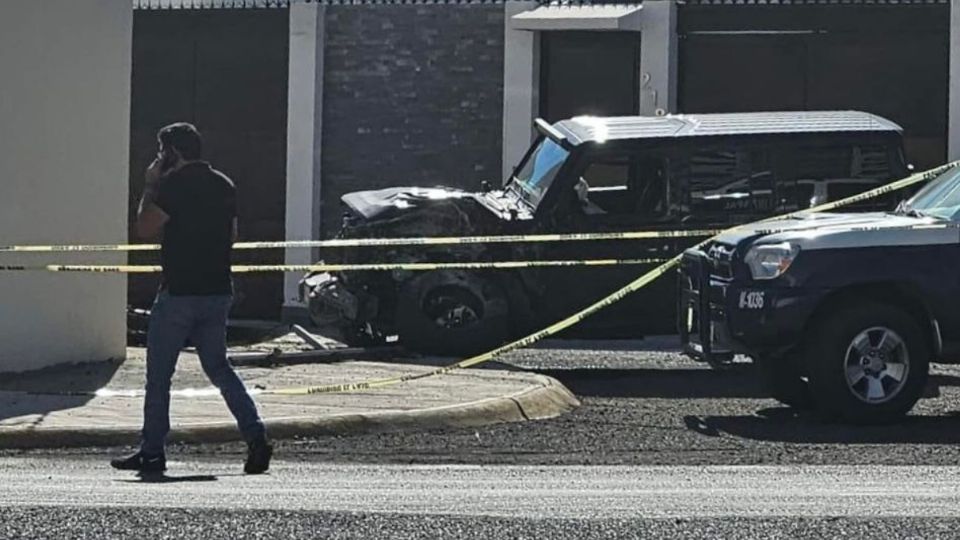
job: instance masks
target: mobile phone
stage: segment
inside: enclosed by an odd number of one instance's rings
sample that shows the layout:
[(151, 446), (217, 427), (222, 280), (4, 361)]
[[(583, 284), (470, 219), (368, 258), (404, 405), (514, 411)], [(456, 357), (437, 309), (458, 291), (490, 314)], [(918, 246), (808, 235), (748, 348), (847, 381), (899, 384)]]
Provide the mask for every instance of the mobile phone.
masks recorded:
[(162, 172), (165, 172), (169, 170), (175, 165), (176, 161), (176, 155), (168, 150), (160, 152), (160, 167)]

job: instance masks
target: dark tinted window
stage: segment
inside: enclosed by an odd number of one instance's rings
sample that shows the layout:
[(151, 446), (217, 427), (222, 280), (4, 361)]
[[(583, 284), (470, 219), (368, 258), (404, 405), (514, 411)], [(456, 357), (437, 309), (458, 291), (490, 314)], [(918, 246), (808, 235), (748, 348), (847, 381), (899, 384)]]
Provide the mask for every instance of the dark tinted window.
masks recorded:
[(589, 185), (590, 189), (607, 188), (626, 188), (629, 182), (630, 172), (630, 162), (626, 159), (596, 162), (589, 165), (581, 176)]
[(880, 145), (863, 145), (853, 147), (852, 154), (851, 176), (854, 178), (867, 179), (874, 179), (880, 181), (884, 181), (890, 178), (892, 174), (891, 169), (890, 154), (886, 146)]
[(658, 156), (636, 157), (619, 156), (609, 157), (598, 156), (587, 165), (581, 174), (580, 198), (584, 198), (583, 190), (587, 187), (585, 206), (595, 213), (597, 208), (608, 214), (634, 215), (640, 218), (658, 221), (667, 216), (669, 205), (669, 191), (667, 187), (667, 173), (666, 160)]
[[(780, 152), (780, 183), (778, 196), (780, 209), (785, 211), (803, 209), (855, 195), (886, 183), (892, 176), (889, 151), (884, 145), (835, 145), (805, 145), (783, 148)], [(890, 204), (887, 198), (850, 205), (850, 210), (867, 210), (884, 208)]]
[(698, 149), (685, 160), (680, 160), (677, 165), (675, 185), (680, 193), (681, 208), (684, 213), (692, 215), (694, 219), (721, 222), (741, 221), (771, 212), (773, 208), (774, 186), (774, 176), (771, 157), (765, 149), (749, 149), (730, 146)]

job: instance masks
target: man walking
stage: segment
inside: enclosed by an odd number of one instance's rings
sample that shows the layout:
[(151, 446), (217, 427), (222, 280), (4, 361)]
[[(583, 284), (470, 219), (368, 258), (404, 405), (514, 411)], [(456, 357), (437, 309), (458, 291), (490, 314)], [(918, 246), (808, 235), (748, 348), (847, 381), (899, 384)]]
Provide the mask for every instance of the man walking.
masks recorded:
[(110, 462), (115, 469), (162, 473), (166, 468), (164, 447), (169, 428), (170, 385), (180, 351), (188, 339), (196, 347), (202, 367), (213, 384), (218, 387), (248, 445), (248, 455), (244, 469), (249, 475), (268, 471), (272, 450), (253, 400), (227, 360), (225, 339), (227, 317), (232, 301), (232, 283), (230, 269), (232, 244), (236, 237), (236, 211), (235, 188), (231, 180), (202, 160), (202, 139), (195, 127), (184, 122), (162, 128), (158, 134), (159, 155), (145, 172), (146, 182), (137, 217), (137, 232), (142, 239), (154, 239), (162, 233), (162, 284), (150, 316), (147, 350), (147, 375), (141, 448), (137, 454)]

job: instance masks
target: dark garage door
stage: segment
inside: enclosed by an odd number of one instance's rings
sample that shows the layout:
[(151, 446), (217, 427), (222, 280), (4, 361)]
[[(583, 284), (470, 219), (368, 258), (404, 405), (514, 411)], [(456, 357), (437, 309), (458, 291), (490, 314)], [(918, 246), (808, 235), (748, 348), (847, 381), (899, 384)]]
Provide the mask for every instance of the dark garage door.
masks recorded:
[(716, 6), (689, 4), (681, 8), (680, 25), (681, 43), (679, 108), (684, 112), (732, 112), (762, 110), (858, 109), (885, 116), (904, 127), (908, 159), (921, 168), (932, 167), (946, 160), (946, 134), (949, 40), (949, 4), (864, 5)]
[[(130, 218), (133, 223), (144, 170), (156, 153), (155, 133), (161, 126), (177, 121), (194, 122), (205, 136), (207, 158), (235, 181), (238, 189), (241, 240), (279, 240), (284, 238), (288, 35), (288, 11), (284, 9), (246, 9), (242, 10), (217, 10), (135, 11), (134, 34), (131, 136)], [(232, 316), (254, 318), (278, 318), (282, 297), (282, 275), (241, 275), (235, 279), (238, 299)], [(149, 306), (158, 284), (157, 276), (131, 276), (129, 280), (129, 302), (136, 307)], [(238, 253), (237, 262), (262, 263), (282, 261), (282, 251)], [(156, 254), (130, 254), (133, 263), (156, 262)]]
[(640, 35), (634, 32), (542, 32), (542, 40), (540, 96), (540, 115), (551, 122), (579, 115), (636, 115), (639, 109), (638, 80), (640, 69)]

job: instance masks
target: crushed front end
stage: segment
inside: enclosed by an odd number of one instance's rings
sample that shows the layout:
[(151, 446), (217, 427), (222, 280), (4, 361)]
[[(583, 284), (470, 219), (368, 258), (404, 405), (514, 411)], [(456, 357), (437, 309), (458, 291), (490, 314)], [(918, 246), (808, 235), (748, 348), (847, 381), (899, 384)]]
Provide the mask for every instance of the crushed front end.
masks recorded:
[[(338, 239), (395, 238), (421, 238), (441, 236), (465, 236), (499, 233), (502, 229), (499, 218), (478, 202), (478, 194), (443, 188), (391, 188), (385, 190), (351, 193), (343, 197), (344, 215)], [(300, 299), (307, 304), (314, 325), (338, 333), (342, 341), (352, 346), (368, 346), (383, 343), (387, 337), (396, 333), (396, 316), (401, 286), (417, 274), (407, 270), (379, 271), (316, 272), (307, 275), (300, 281)], [(369, 264), (472, 261), (480, 259), (481, 245), (458, 246), (422, 246), (343, 247), (324, 252), (323, 262), (330, 264)]]

